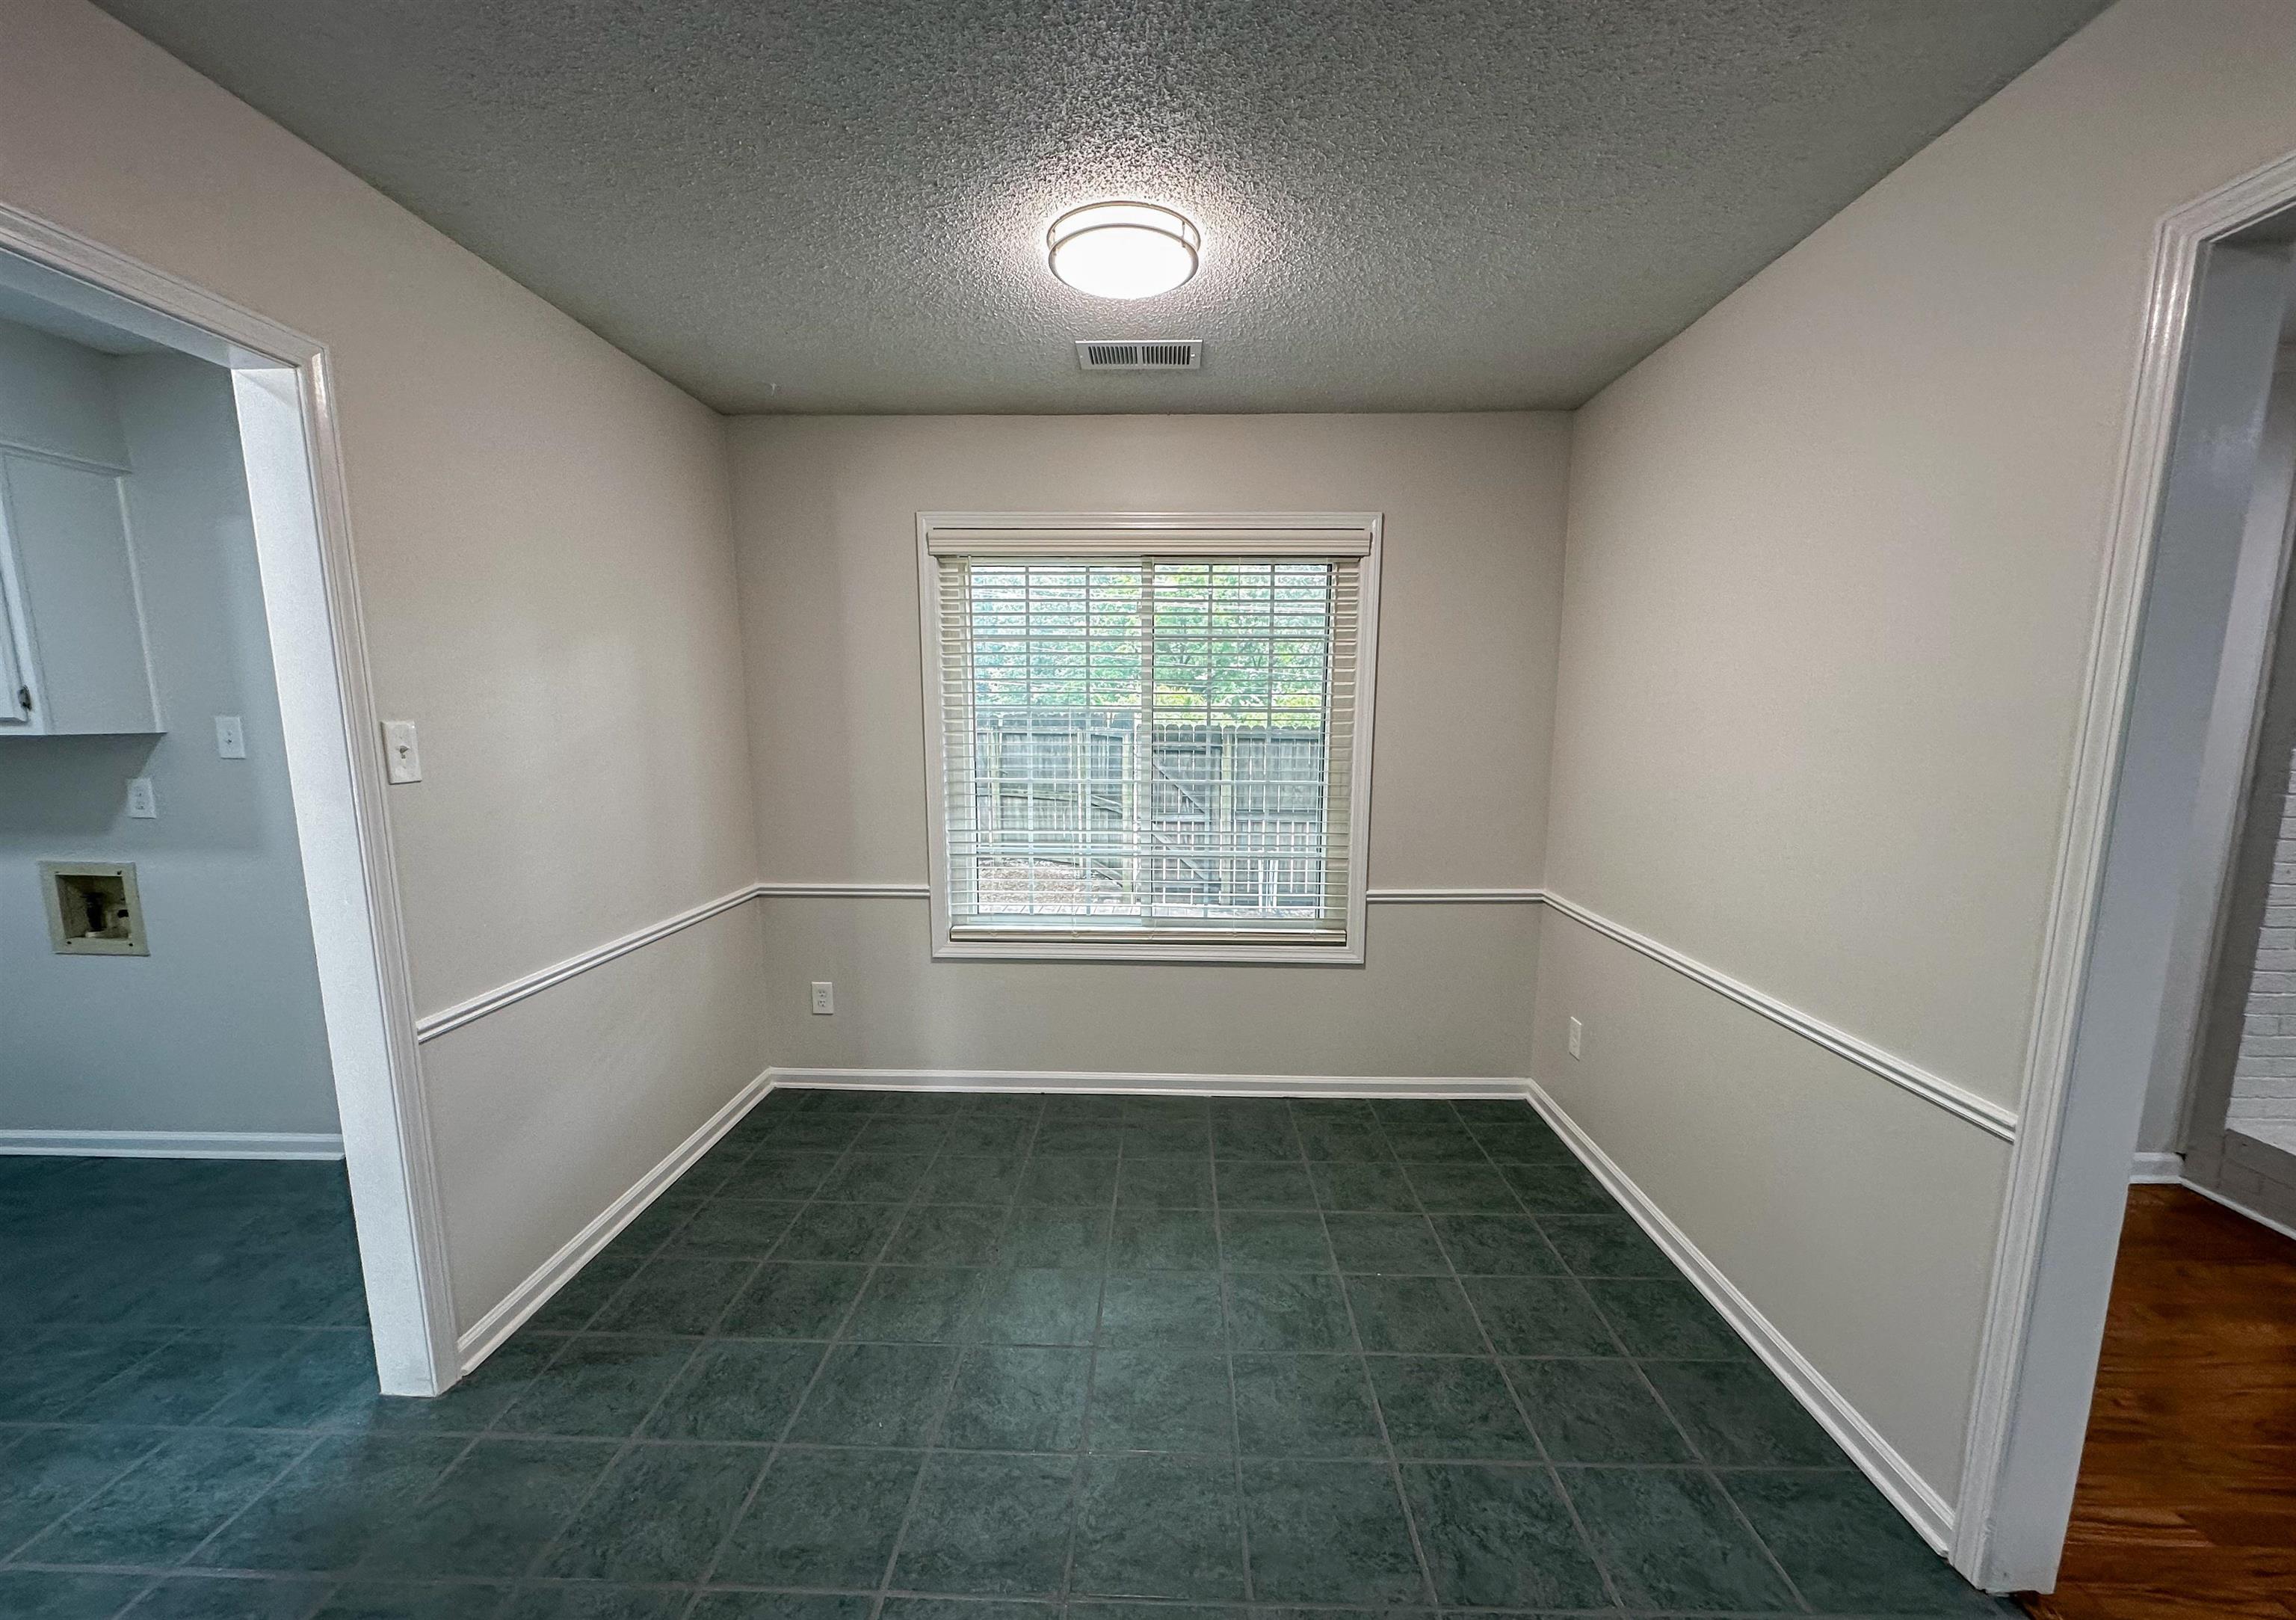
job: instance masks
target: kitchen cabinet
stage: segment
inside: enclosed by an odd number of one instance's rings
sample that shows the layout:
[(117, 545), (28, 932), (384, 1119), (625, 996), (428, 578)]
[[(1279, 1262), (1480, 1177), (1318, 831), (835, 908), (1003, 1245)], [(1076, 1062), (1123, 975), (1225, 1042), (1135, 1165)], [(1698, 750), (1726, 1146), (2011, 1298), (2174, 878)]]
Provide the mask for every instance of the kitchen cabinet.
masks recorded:
[(160, 733), (162, 729), (153, 681), (133, 542), (119, 473), (18, 451), (0, 449), (0, 736)]

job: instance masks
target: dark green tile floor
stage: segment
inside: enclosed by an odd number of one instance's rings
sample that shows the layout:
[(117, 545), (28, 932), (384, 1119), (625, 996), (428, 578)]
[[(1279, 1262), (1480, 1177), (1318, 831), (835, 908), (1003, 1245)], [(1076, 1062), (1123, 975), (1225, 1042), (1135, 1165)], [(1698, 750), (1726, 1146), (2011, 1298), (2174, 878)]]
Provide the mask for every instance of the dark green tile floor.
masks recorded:
[(284, 1620), (1319, 1620), (1329, 1611), (1439, 1620), (1478, 1610), (1523, 1616), (1919, 1616), (2002, 1614), (1933, 1557), (1522, 1104), (967, 1096), (783, 1090), (772, 1095), (473, 1376), (435, 1402), (376, 1395), (341, 1177), (333, 1166), (0, 1159), (0, 1616)]

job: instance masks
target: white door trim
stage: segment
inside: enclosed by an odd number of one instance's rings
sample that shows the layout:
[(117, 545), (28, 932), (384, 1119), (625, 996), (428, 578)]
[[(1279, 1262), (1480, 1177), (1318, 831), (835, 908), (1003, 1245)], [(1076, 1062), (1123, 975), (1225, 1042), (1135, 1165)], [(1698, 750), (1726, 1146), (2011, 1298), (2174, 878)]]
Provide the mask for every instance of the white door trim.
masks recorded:
[(416, 1052), (414, 1006), (349, 525), (330, 358), (324, 345), (183, 280), (35, 216), (0, 202), (0, 248), (86, 284), (60, 288), (60, 297), (233, 369), (311, 925), (379, 1370), (384, 1393), (432, 1395), (460, 1375), (430, 1125)]
[[(2134, 1148), (2134, 1113), (2123, 1140), (2118, 1127), (2075, 1141), (2065, 1130), (2078, 1085), (2086, 983), (2099, 940), (2108, 841), (2130, 712), (2144, 593), (2151, 579), (2201, 261), (2210, 243), (2296, 201), (2296, 154), (2290, 154), (2169, 213), (2158, 226), (2138, 369), (2132, 388), (2058, 857), (1997, 1255), (1966, 1436), (1963, 1482), (1951, 1555), (1954, 1567), (1975, 1583), (1997, 1591), (2052, 1584), (2079, 1460), (2081, 1435), (2029, 1395), (2028, 1369), (2093, 1371), (2112, 1269), (2110, 1246), (2068, 1264), (2045, 1264), (2044, 1235), (2095, 1219), (2088, 1194), (2102, 1175), (2125, 1187)], [(2044, 1293), (2070, 1308), (2044, 1312)]]

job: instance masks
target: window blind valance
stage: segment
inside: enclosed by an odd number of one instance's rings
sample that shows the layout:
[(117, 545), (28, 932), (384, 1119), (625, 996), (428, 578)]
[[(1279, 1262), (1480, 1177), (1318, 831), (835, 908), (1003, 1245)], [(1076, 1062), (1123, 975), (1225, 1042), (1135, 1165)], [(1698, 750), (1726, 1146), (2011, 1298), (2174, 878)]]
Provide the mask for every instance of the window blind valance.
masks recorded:
[(1270, 557), (1275, 556), (1360, 557), (1369, 555), (1379, 521), (1376, 514), (1267, 514), (1250, 517), (1224, 514), (1144, 514), (1096, 518), (1062, 514), (924, 514), (920, 521), (926, 551), (931, 555), (1116, 555)]

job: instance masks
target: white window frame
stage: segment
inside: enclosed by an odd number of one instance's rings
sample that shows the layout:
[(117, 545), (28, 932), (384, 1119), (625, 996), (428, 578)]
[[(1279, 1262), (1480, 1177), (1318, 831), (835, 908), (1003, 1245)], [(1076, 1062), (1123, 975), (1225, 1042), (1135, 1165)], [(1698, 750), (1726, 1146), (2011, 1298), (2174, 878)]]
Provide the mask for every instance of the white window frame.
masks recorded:
[[(1374, 513), (1013, 513), (920, 512), (916, 520), (933, 958), (1358, 966), (1364, 963), (1382, 514)], [(1358, 563), (1357, 679), (1347, 796), (1349, 845), (1343, 938), (1337, 942), (1202, 939), (1156, 941), (1134, 933), (1096, 940), (1074, 937), (965, 939), (953, 938), (944, 740), (940, 557), (946, 555), (995, 556), (1094, 555), (1353, 557)]]

